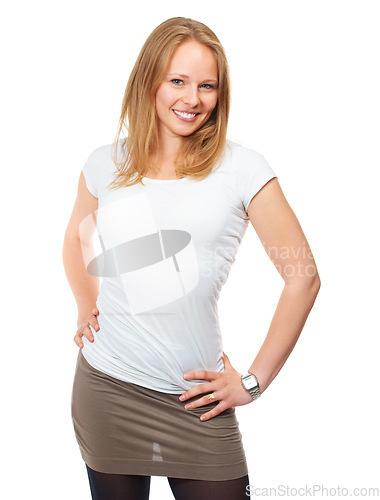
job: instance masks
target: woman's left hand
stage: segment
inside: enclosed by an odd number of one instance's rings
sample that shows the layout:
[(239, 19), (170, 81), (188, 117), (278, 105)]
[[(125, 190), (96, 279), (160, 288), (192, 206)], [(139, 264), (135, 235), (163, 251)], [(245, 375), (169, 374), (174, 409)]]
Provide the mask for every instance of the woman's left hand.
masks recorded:
[[(219, 404), (210, 411), (204, 414), (200, 418), (202, 421), (207, 420), (216, 416), (228, 408), (232, 407), (245, 405), (253, 401), (252, 397), (249, 393), (242, 385), (241, 379), (242, 375), (233, 368), (227, 355), (223, 352), (224, 371), (220, 372), (201, 370), (188, 372), (183, 376), (187, 380), (195, 379), (204, 380), (208, 380), (211, 382), (204, 384), (200, 384), (188, 390), (179, 397), (180, 401), (185, 401), (199, 394), (212, 392)], [(215, 399), (209, 400), (207, 395), (191, 403), (189, 408), (185, 405), (185, 409), (190, 409), (195, 408), (212, 403)]]

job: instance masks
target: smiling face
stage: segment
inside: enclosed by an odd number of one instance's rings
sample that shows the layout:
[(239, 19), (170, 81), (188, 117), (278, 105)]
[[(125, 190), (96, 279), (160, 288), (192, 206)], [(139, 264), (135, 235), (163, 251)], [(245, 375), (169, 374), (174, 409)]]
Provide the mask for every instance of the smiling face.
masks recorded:
[(169, 138), (174, 139), (190, 135), (201, 127), (209, 118), (217, 103), (218, 97), (218, 68), (216, 59), (212, 50), (205, 45), (195, 40), (185, 40), (175, 51), (170, 62), (163, 80), (157, 89), (155, 103), (160, 141)]

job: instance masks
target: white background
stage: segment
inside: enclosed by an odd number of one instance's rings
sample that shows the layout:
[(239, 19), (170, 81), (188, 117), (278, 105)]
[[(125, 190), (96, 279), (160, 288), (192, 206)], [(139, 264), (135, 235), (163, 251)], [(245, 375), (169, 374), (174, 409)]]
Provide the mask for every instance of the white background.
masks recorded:
[[(280, 373), (258, 401), (236, 409), (247, 457), (251, 483), (255, 488), (321, 486), (328, 488), (379, 487), (379, 404), (379, 322), (378, 215), (380, 83), (379, 66), (379, 5), (377, 1), (298, 0), (218, 2), (181, 2), (73, 1), (58, 2), (34, 0), (9, 3), (2, 10), (0, 35), (2, 48), (1, 111), (2, 163), (2, 363), (2, 479), (0, 487), (3, 499), (91, 499), (87, 476), (74, 434), (70, 413), (70, 397), (78, 348), (73, 341), (76, 328), (76, 305), (64, 272), (62, 260), (63, 237), (75, 199), (80, 170), (91, 150), (113, 141), (125, 86), (142, 44), (156, 25), (173, 16), (191, 17), (208, 25), (218, 36), (226, 50), (232, 76), (232, 106), (228, 136), (262, 153), (276, 172), (287, 199), (297, 215), (315, 257), (323, 285), (297, 344)], [(265, 336), (284, 284), (261, 245), (256, 233), (250, 225), (219, 302), (224, 348), (235, 368), (242, 373), (250, 366)], [(151, 486), (151, 500), (172, 499), (166, 478), (153, 476)]]

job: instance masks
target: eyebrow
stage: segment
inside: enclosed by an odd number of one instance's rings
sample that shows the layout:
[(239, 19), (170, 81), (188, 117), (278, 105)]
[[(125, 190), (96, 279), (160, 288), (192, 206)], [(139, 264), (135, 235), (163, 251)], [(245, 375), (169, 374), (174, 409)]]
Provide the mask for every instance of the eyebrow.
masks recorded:
[[(189, 78), (189, 76), (187, 75), (176, 73), (174, 74), (169, 74), (166, 76), (179, 76), (183, 78)], [(218, 81), (214, 79), (206, 79), (203, 81), (211, 81), (217, 83), (218, 83)]]

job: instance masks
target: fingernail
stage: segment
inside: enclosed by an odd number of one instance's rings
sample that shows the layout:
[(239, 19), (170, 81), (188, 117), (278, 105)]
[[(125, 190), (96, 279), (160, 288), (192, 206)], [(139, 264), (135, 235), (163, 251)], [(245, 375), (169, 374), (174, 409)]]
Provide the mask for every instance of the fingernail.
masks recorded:
[(199, 418), (203, 421), (207, 420), (206, 419), (206, 416), (203, 415)]
[(178, 398), (182, 401), (186, 398), (184, 397), (186, 396), (182, 395)]
[(90, 336), (90, 340), (93, 341), (94, 339), (94, 337), (92, 336)]
[(190, 409), (191, 408), (191, 404), (187, 404), (186, 406), (185, 404), (185, 409)]

